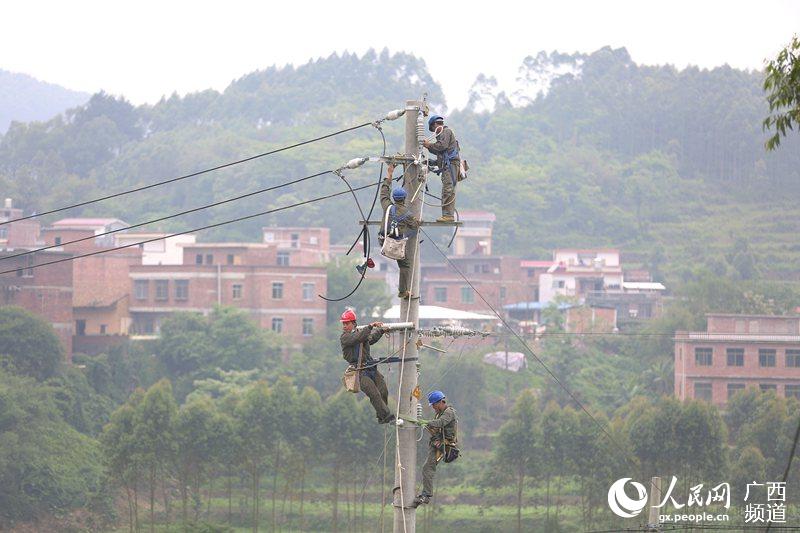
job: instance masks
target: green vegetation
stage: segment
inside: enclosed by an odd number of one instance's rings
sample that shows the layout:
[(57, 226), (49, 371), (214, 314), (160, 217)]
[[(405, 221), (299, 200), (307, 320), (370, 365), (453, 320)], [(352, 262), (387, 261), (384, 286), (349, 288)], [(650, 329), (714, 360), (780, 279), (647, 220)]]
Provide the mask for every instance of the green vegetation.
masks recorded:
[[(624, 250), (626, 264), (644, 267), (669, 285), (674, 297), (662, 316), (637, 329), (642, 335), (575, 339), (552, 330), (533, 348), (586, 408), (586, 412), (530, 357), (527, 369), (515, 374), (482, 364), (483, 353), (503, 349), (505, 339), (444, 343), (446, 356), (423, 350), (421, 386), (443, 389), (459, 411), (463, 458), (439, 469), (435, 504), (419, 512), (419, 529), (576, 531), (620, 527), (604, 500), (611, 481), (622, 477), (679, 476), (683, 498), (691, 484), (730, 481), (735, 492), (752, 480), (775, 480), (782, 472), (800, 412), (797, 402), (749, 391), (738, 395), (724, 414), (706, 404), (668, 399), (673, 390), (672, 336), (676, 330), (702, 328), (708, 311), (782, 313), (796, 309), (800, 296), (793, 277), (797, 272), (798, 139), (785, 137), (783, 150), (765, 153), (760, 122), (767, 112), (759, 73), (723, 68), (708, 70), (636, 66), (625, 51), (605, 48), (590, 55), (541, 54), (525, 61), (526, 69), (581, 63), (580, 74), (557, 77), (547, 95), (515, 108), (501, 98), (494, 112), (455, 111), (448, 117), (475, 172), (460, 190), (460, 206), (496, 211), (495, 251), (545, 258), (555, 246), (617, 246)], [(178, 313), (163, 324), (159, 340), (131, 343), (96, 357), (77, 354), (67, 367), (56, 336), (46, 323), (16, 308), (0, 309), (0, 529), (30, 521), (44, 530), (242, 531), (262, 527), (292, 531), (371, 530), (381, 514), (392, 515), (379, 501), (391, 492), (394, 432), (376, 425), (367, 401), (341, 391), (337, 315), (346, 303), (364, 313), (388, 303), (380, 283), (368, 278), (352, 299), (329, 307), (330, 327), (300, 350), (261, 329), (240, 311), (219, 307), (209, 317)], [(272, 68), (237, 79), (225, 92), (207, 91), (138, 108), (101, 92), (86, 105), (45, 123), (15, 124), (0, 140), (0, 188), (20, 205), (38, 211), (175, 176), (373, 119), (426, 90), (435, 106), (444, 100), (422, 61), (407, 55), (334, 56), (295, 68)], [(367, 129), (160, 189), (76, 210), (69, 215), (111, 215), (136, 222), (341, 165), (353, 156), (379, 153), (383, 146), (377, 133)], [(358, 232), (352, 200), (344, 197), (201, 234), (200, 239), (258, 240), (260, 226), (271, 224), (331, 226), (334, 242), (350, 244)], [(157, 230), (182, 230), (340, 190), (339, 178), (331, 177), (160, 225)], [(329, 265), (328, 296), (346, 295), (358, 278), (351, 260)], [(400, 145), (402, 127), (385, 124), (390, 153)], [(375, 182), (375, 168), (348, 175), (359, 183)], [(395, 368), (386, 376), (394, 402)], [(382, 342), (374, 353), (387, 356), (392, 347)], [(384, 486), (384, 443), (389, 461)], [(364, 191), (363, 203), (371, 202), (374, 191)], [(523, 351), (513, 338), (507, 348)]]

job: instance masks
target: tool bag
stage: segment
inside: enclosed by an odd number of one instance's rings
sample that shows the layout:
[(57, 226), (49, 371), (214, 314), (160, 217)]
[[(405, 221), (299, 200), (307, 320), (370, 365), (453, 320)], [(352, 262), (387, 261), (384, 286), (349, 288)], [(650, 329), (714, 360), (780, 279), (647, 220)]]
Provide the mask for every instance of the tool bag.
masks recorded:
[(463, 181), (467, 179), (468, 175), (469, 167), (468, 162), (464, 159), (460, 159), (460, 166), (457, 181)]
[(347, 391), (354, 393), (360, 392), (360, 373), (359, 369), (362, 364), (362, 359), (361, 344), (357, 346), (358, 352), (358, 366), (349, 365), (342, 378), (343, 385)]
[(384, 241), (381, 250), (382, 255), (390, 259), (401, 260), (405, 259), (405, 249), (408, 238), (404, 237), (398, 238), (391, 235), (393, 234), (397, 235), (398, 231), (394, 227), (391, 233), (389, 230), (389, 217), (394, 213), (395, 206), (391, 206), (386, 212), (384, 220)]

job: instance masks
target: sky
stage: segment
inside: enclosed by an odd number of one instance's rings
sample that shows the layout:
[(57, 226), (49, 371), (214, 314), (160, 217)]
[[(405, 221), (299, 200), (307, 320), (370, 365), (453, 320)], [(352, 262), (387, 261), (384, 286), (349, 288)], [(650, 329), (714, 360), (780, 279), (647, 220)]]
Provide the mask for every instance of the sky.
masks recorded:
[(626, 47), (636, 63), (711, 68), (725, 64), (744, 69), (759, 69), (800, 31), (800, 2), (788, 0), (737, 1), (686, 0), (573, 0), (513, 2), (504, 1), (416, 2), (341, 0), (333, 2), (178, 1), (46, 1), (28, 0), (24, 2), (4, 2), (0, 30), (0, 69), (23, 73), (75, 90), (123, 95), (135, 104), (156, 102), (162, 95), (225, 88), (231, 81), (253, 71), (274, 65), (299, 64), (343, 50), (362, 54), (370, 48), (409, 52), (424, 59), (435, 80), (441, 84), (450, 107), (463, 107), (477, 74), (496, 76), (501, 87), (511, 85), (524, 58), (542, 51), (591, 52), (605, 46)]

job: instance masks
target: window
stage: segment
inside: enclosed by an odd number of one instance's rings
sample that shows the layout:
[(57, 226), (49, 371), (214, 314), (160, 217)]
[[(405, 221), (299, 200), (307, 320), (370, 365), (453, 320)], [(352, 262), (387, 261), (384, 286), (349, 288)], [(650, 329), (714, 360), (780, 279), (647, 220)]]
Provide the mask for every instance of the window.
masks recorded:
[[(489, 273), (490, 271), (490, 265), (486, 264), (482, 264), (481, 267), (481, 272), (484, 273)], [(497, 273), (496, 271), (495, 273)]]
[(283, 299), (283, 290), (284, 284), (281, 282), (272, 282), (272, 299)]
[(174, 284), (175, 292), (175, 300), (184, 301), (188, 299), (188, 290), (189, 280), (175, 280)]
[(471, 287), (461, 287), (461, 299), (462, 303), (474, 303), (474, 293)]
[(294, 248), (299, 248), (299, 234), (293, 233), (290, 238), (291, 238), (291, 247)]
[(785, 354), (786, 356), (786, 367), (800, 367), (800, 350), (796, 349), (787, 349)]
[(738, 366), (740, 367), (744, 365), (744, 349), (740, 348), (729, 348), (726, 350), (727, 360), (727, 366)]
[(769, 392), (771, 391), (776, 392), (777, 390), (777, 385), (775, 384), (767, 384), (761, 383), (763, 384), (759, 384), (759, 389), (760, 387), (761, 392)]
[(759, 349), (759, 367), (774, 367), (776, 363), (776, 349)]
[(155, 280), (155, 300), (168, 300), (169, 288), (169, 280)]
[(563, 280), (553, 280), (553, 288), (556, 288), (561, 289), (565, 288), (565, 281)]
[(240, 284), (233, 284), (232, 287), (232, 297), (234, 300), (238, 300), (242, 298), (243, 288), (244, 287)]
[(149, 280), (134, 280), (134, 288), (135, 298), (138, 300), (148, 300), (149, 284)]
[(205, 264), (209, 265), (213, 264), (213, 254), (206, 254), (205, 257)]
[(434, 290), (434, 300), (437, 302), (447, 302), (447, 287), (435, 287)]
[(100, 333), (101, 335), (105, 335), (107, 332), (107, 325), (105, 324), (101, 324), (100, 327)]
[(234, 263), (234, 255), (232, 254), (227, 254), (227, 264), (229, 265), (233, 265)]
[(727, 395), (729, 401), (736, 393), (745, 389), (745, 384), (741, 383), (729, 383), (727, 386)]
[(277, 333), (281, 333), (283, 328), (283, 318), (278, 317), (274, 317), (273, 319), (272, 317), (271, 327), (272, 331), (276, 332)]
[(86, 321), (82, 319), (78, 319), (80, 320), (76, 320), (76, 335), (79, 336), (85, 336), (86, 334)]
[(480, 273), (481, 271), (481, 265), (479, 264), (474, 264), (473, 267), (473, 272), (476, 273)]
[(25, 256), (25, 264), (23, 269), (17, 271), (17, 277), (33, 277), (33, 271), (34, 259), (34, 255), (29, 255)]
[(695, 366), (712, 366), (713, 354), (713, 348), (695, 348)]
[(315, 287), (315, 283), (302, 283), (302, 299), (305, 301), (311, 301), (314, 299)]
[(7, 228), (0, 228), (0, 239), (2, 239), (4, 240), (8, 238), (8, 233)]
[(705, 382), (696, 382), (694, 385), (694, 398), (699, 400), (712, 401), (712, 384)]
[(793, 398), (800, 399), (800, 384), (785, 384), (785, 398)]
[(290, 253), (287, 251), (281, 251), (277, 253), (277, 265), (280, 266), (289, 266), (290, 262)]
[(195, 260), (195, 264), (200, 265), (203, 263), (203, 255), (201, 254), (196, 254)]
[(274, 233), (272, 232), (265, 232), (264, 235), (264, 241), (267, 242), (274, 242)]
[(61, 237), (55, 237), (54, 243), (56, 246), (60, 246), (62, 244), (62, 240)]
[(507, 295), (507, 290), (505, 286), (501, 286), (500, 289), (499, 296), (501, 300), (505, 300)]
[(302, 336), (309, 336), (313, 335), (314, 318), (302, 318)]

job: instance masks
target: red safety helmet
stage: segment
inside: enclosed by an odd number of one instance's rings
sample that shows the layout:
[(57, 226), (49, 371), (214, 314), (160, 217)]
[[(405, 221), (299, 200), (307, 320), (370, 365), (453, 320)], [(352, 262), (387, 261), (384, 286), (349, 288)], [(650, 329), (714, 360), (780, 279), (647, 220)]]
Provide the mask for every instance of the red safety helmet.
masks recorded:
[(352, 309), (348, 309), (343, 313), (342, 314), (340, 320), (342, 323), (351, 322), (355, 322), (356, 320), (356, 316), (353, 310)]

